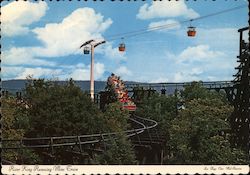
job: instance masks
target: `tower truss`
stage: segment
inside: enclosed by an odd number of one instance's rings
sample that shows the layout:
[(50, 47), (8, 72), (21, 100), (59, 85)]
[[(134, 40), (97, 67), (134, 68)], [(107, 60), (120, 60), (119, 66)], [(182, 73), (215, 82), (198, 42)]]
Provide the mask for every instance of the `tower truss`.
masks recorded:
[(250, 116), (250, 58), (249, 45), (249, 41), (245, 41), (243, 38), (243, 33), (247, 35), (249, 31), (249, 27), (244, 27), (246, 28), (239, 29), (238, 31), (240, 35), (240, 43), (239, 56), (237, 56), (239, 64), (236, 68), (237, 72), (234, 76), (236, 77), (233, 81), (234, 85), (233, 86), (234, 99), (233, 100), (234, 110), (231, 116), (231, 121), (230, 121), (232, 129), (232, 131), (234, 135), (234, 143), (240, 146), (242, 146), (248, 149), (249, 149), (249, 145), (250, 139), (249, 134), (250, 130), (250, 122), (249, 124)]

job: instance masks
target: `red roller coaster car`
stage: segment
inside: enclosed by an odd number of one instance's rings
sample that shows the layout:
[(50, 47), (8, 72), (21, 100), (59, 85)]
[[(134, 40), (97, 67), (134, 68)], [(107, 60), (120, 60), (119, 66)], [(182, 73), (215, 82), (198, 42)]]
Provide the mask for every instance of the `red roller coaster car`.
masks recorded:
[(112, 86), (110, 87), (113, 88), (116, 94), (117, 98), (122, 104), (123, 105), (123, 109), (126, 109), (131, 112), (136, 110), (136, 106), (134, 102), (131, 99), (128, 94), (128, 92), (123, 82), (119, 77), (114, 74), (110, 74), (112, 75), (108, 78), (108, 84)]

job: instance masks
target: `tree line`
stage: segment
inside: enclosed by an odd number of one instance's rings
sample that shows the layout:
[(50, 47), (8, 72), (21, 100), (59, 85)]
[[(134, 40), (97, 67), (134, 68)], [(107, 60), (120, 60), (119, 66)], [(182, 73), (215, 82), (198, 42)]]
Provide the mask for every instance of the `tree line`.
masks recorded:
[[(96, 104), (92, 103), (88, 94), (75, 85), (71, 78), (65, 85), (60, 85), (54, 81), (39, 79), (30, 79), (26, 85), (24, 98), (22, 103), (17, 103), (15, 97), (2, 98), (3, 128), (3, 139), (19, 139), (33, 137), (44, 137), (78, 135), (92, 134), (110, 132), (119, 132), (118, 138), (112, 138), (107, 144), (107, 151), (95, 154), (88, 160), (71, 157), (64, 154), (64, 149), (57, 149), (52, 164), (66, 164), (70, 162), (76, 164), (139, 164), (136, 158), (132, 143), (128, 139), (122, 132), (131, 126), (128, 121), (129, 117), (129, 112), (122, 109), (121, 103), (113, 102), (106, 106), (104, 111), (101, 111)], [(177, 92), (173, 95), (162, 95), (155, 93), (149, 97), (140, 96), (140, 101), (137, 105), (136, 115), (155, 120), (159, 123), (158, 130), (166, 139), (164, 164), (245, 164), (249, 162), (246, 152), (240, 148), (234, 146), (230, 141), (231, 137), (230, 127), (228, 119), (233, 109), (226, 99), (225, 94), (220, 92), (210, 91), (202, 87), (200, 83), (195, 82), (187, 86), (179, 93)], [(17, 164), (44, 164), (47, 159), (41, 152), (30, 149), (21, 149), (23, 150), (2, 151), (2, 158)]]

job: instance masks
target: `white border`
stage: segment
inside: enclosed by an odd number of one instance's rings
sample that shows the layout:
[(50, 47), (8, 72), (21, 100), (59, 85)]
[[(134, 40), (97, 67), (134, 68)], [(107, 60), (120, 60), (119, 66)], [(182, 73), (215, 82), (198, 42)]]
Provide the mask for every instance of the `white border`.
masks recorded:
[(248, 174), (250, 170), (248, 165), (106, 165), (49, 165), (2, 165), (2, 174), (13, 174), (17, 175), (26, 174), (43, 174), (41, 175), (50, 174), (72, 174), (79, 175), (86, 174), (84, 175), (93, 174), (118, 174), (116, 173), (123, 174), (159, 174), (157, 173), (164, 174), (186, 174), (184, 173), (193, 174), (197, 173), (202, 174)]

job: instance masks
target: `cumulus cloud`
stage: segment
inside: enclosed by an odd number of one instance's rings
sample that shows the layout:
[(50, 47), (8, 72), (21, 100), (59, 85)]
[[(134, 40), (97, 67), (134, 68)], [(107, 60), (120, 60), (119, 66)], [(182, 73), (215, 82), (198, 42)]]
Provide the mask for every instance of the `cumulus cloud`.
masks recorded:
[(30, 75), (34, 78), (43, 78), (49, 76), (49, 77), (54, 76), (60, 75), (62, 72), (62, 70), (58, 69), (50, 69), (38, 67), (36, 68), (22, 68), (22, 73), (17, 76), (16, 79), (25, 79)]
[(229, 28), (225, 27), (223, 28), (197, 28), (197, 34), (195, 38), (195, 42), (198, 44), (208, 43), (210, 45), (217, 48), (217, 49), (226, 50), (224, 49), (231, 50), (234, 48), (238, 48), (239, 33), (237, 28)]
[[(76, 69), (72, 69), (70, 74), (69, 76), (73, 78), (75, 80), (89, 80), (90, 78), (90, 65), (86, 66), (83, 64), (79, 65), (78, 65)], [(99, 64), (98, 62), (94, 64), (94, 79), (96, 80), (101, 78), (105, 71), (105, 67), (104, 64), (100, 63)]]
[[(58, 68), (54, 68), (34, 67), (14, 66), (4, 66), (2, 69), (3, 79), (8, 79), (12, 78), (17, 79), (26, 79), (26, 77), (30, 75), (34, 77), (35, 78), (55, 78), (55, 77), (61, 80), (63, 80), (69, 78), (69, 77), (74, 79), (75, 80), (89, 80), (90, 78), (90, 65), (78, 64), (75, 66), (63, 66)], [(105, 67), (104, 64), (96, 62), (94, 66), (94, 76), (95, 80), (101, 79), (105, 71)]]
[(184, 16), (186, 18), (194, 18), (199, 17), (199, 14), (192, 9), (187, 7), (184, 1), (153, 1), (151, 5), (150, 5), (147, 3), (140, 7), (138, 14), (137, 13), (137, 18), (142, 19), (163, 18), (170, 17)]
[(172, 79), (170, 80), (175, 82), (196, 81), (201, 80), (206, 81), (211, 80), (215, 80), (214, 77), (219, 76), (228, 78), (227, 71), (233, 67), (228, 60), (227, 55), (223, 52), (211, 49), (209, 45), (196, 45), (198, 46), (188, 47), (178, 54), (176, 55), (167, 53), (169, 54), (166, 55), (173, 57), (169, 59), (171, 60), (175, 60), (173, 71), (174, 69), (175, 73), (171, 74)]
[(79, 51), (79, 46), (84, 42), (88, 40), (98, 38), (102, 39), (102, 33), (112, 24), (112, 20), (110, 18), (105, 20), (103, 16), (99, 13), (95, 13), (94, 9), (85, 7), (86, 8), (80, 8), (74, 11), (68, 16), (61, 21), (63, 22), (57, 23), (49, 23), (42, 27), (36, 28), (32, 30), (36, 35), (39, 40), (44, 44), (44, 47), (37, 48), (37, 52), (46, 57), (63, 56), (76, 53), (76, 51)]
[(189, 47), (187, 48), (180, 53), (177, 60), (178, 63), (191, 63), (196, 61), (205, 62), (209, 61), (209, 59), (216, 58), (221, 57), (219, 56), (224, 56), (224, 53), (219, 51), (215, 51), (211, 50), (209, 46), (207, 45), (197, 45), (199, 46)]
[(159, 78), (151, 80), (151, 81), (148, 82), (150, 83), (164, 83), (169, 82), (169, 79), (165, 77), (159, 77)]
[(169, 27), (158, 31), (167, 31), (173, 29), (180, 29), (181, 26), (179, 22), (175, 20), (170, 19), (168, 20), (164, 20), (155, 22), (151, 22), (148, 27), (148, 29), (150, 29), (161, 26), (169, 26)]
[(3, 80), (8, 79), (12, 79), (16, 77), (23, 72), (23, 68), (22, 67), (10, 66), (6, 67), (8, 66), (2, 66), (1, 73), (1, 77)]
[(98, 53), (104, 54), (106, 58), (111, 59), (109, 60), (114, 60), (118, 62), (120, 61), (124, 61), (127, 60), (127, 59), (124, 52), (121, 53), (121, 51), (120, 53), (117, 47), (115, 49), (112, 45), (112, 43), (108, 42), (104, 45), (102, 46), (104, 47), (97, 48), (96, 51)]
[(29, 32), (29, 25), (40, 20), (45, 14), (48, 7), (45, 1), (39, 1), (38, 3), (34, 2), (26, 1), (14, 1), (6, 5), (1, 8), (2, 16), (1, 14), (2, 28), (2, 35), (8, 37), (25, 34)]
[(195, 67), (191, 69), (190, 74), (193, 75), (199, 75), (203, 73), (203, 70), (201, 68)]
[(183, 72), (178, 72), (174, 74), (174, 78), (173, 81), (176, 82), (182, 82), (195, 81), (199, 81), (200, 79), (201, 78), (188, 72), (185, 72), (181, 71)]
[(123, 77), (127, 76), (131, 76), (132, 74), (132, 72), (125, 66), (121, 66), (115, 70), (114, 73), (120, 76), (124, 76)]
[(41, 65), (52, 66), (56, 65), (52, 62), (50, 61), (47, 61), (40, 59), (34, 57), (33, 48), (31, 47), (24, 47), (16, 48), (18, 47), (14, 47), (9, 50), (5, 51), (3, 51), (2, 56), (2, 63), (5, 65), (18, 65), (22, 64), (31, 65)]
[(63, 71), (62, 69), (54, 69), (39, 67), (34, 68), (30, 67), (14, 66), (4, 66), (2, 69), (2, 78), (5, 79), (25, 79), (29, 76), (31, 75), (32, 76), (35, 78), (45, 78), (45, 77), (49, 78), (56, 77), (60, 75), (62, 75)]
[[(66, 56), (80, 52), (79, 46), (84, 42), (90, 39), (97, 38), (103, 38), (102, 34), (112, 23), (111, 19), (104, 20), (104, 18), (101, 14), (97, 13), (91, 8), (79, 8), (66, 17), (59, 23), (49, 23), (42, 27), (36, 28), (32, 30), (36, 35), (37, 39), (41, 41), (44, 44), (42, 46), (28, 47), (13, 47), (8, 50), (4, 50), (2, 57), (2, 63), (6, 66), (17, 66), (16, 70), (19, 70), (18, 74), (16, 74), (15, 78), (25, 78), (27, 75), (34, 74), (34, 77), (51, 77), (50, 73), (50, 69), (40, 67), (43, 66), (50, 66), (55, 68), (54, 75), (60, 78), (67, 78), (70, 76), (76, 79), (81, 80), (89, 80), (89, 75), (90, 67), (83, 64), (80, 64), (68, 66), (60, 66), (60, 70), (64, 69), (64, 72), (58, 70), (56, 64), (53, 60), (49, 61), (41, 59), (39, 58), (46, 57), (55, 57)], [(101, 77), (105, 70), (104, 64), (100, 63), (95, 63), (95, 79), (99, 79)], [(117, 57), (119, 53), (116, 53), (112, 47), (111, 43), (108, 43), (103, 50), (98, 53), (108, 54), (112, 53), (110, 57)], [(38, 66), (41, 68), (26, 68), (22, 66)], [(117, 58), (124, 59), (126, 57), (121, 56)]]

